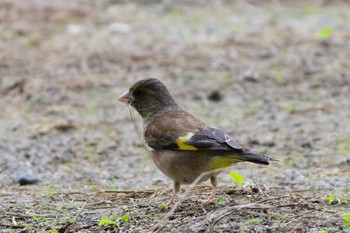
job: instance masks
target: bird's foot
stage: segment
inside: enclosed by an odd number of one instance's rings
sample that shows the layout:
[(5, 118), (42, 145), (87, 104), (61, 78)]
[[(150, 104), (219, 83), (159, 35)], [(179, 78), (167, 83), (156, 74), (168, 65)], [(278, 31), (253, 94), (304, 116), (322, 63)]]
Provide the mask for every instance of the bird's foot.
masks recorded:
[(168, 202), (167, 205), (168, 206), (171, 208), (175, 205), (175, 195), (172, 195), (172, 196)]
[(167, 204), (167, 206), (171, 208), (175, 205), (175, 201), (173, 199), (171, 202), (170, 200)]
[(214, 199), (214, 198), (209, 197), (209, 198), (205, 200), (201, 199), (197, 201), (201, 204), (207, 205), (205, 204), (211, 204), (215, 202)]

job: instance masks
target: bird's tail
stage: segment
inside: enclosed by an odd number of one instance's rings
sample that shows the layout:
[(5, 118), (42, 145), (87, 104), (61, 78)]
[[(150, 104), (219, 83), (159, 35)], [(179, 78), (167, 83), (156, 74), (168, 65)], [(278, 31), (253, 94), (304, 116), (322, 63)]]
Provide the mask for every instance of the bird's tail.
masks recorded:
[(255, 152), (246, 149), (246, 150), (239, 153), (232, 154), (228, 154), (227, 152), (221, 154), (217, 154), (212, 158), (210, 162), (210, 166), (214, 168), (223, 168), (228, 167), (236, 163), (243, 162), (245, 161), (254, 163), (258, 164), (269, 165), (269, 161), (275, 161), (277, 160), (271, 158), (268, 156)]
[(269, 165), (269, 161), (277, 161), (273, 159), (266, 155), (251, 151), (246, 151), (244, 152), (243, 152), (237, 156), (241, 161), (245, 161), (254, 163), (258, 164)]

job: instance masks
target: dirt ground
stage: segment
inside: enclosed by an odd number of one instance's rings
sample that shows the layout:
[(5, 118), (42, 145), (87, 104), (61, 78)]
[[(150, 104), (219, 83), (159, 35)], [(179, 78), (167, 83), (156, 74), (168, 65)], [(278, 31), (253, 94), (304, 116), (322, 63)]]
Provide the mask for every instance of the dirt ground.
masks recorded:
[[(344, 1), (193, 1), (144, 1), (134, 2), (113, 0), (85, 1), (0, 0), (0, 232), (306, 232), (350, 232), (350, 219), (346, 220), (346, 215), (350, 211), (350, 152), (350, 1)], [(133, 83), (145, 77), (157, 77), (165, 83), (181, 107), (223, 129), (239, 142), (279, 160), (269, 166), (241, 163), (220, 174), (216, 203), (209, 205), (199, 204), (196, 200), (206, 198), (211, 191), (208, 182), (197, 186), (184, 186), (177, 198), (178, 203), (172, 210), (164, 205), (171, 196), (170, 180), (158, 171), (138, 137), (143, 125), (139, 116), (115, 99)], [(19, 186), (19, 177), (29, 175), (38, 176), (39, 182), (33, 185)], [(245, 178), (243, 186), (238, 186), (228, 175), (229, 170), (237, 172)]]

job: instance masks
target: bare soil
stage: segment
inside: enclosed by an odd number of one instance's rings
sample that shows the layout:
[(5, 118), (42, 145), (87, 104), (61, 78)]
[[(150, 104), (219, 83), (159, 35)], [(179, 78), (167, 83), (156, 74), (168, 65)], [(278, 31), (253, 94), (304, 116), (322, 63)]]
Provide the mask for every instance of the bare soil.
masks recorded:
[[(350, 228), (341, 216), (350, 211), (350, 160), (350, 5), (349, 1), (170, 1), (144, 1), (136, 2), (109, 0), (88, 1), (0, 0), (0, 232), (256, 232), (350, 232)], [(172, 209), (164, 206), (171, 194), (170, 180), (160, 173), (153, 164), (139, 137), (142, 127), (138, 114), (115, 100), (135, 81), (147, 77), (157, 77), (165, 83), (181, 107), (223, 129), (239, 142), (279, 160), (266, 167), (245, 163), (236, 165), (220, 176), (216, 204), (200, 205), (197, 200), (207, 198), (211, 187), (206, 183), (194, 187), (185, 185), (177, 198), (178, 204)], [(25, 174), (33, 174), (40, 179), (35, 185), (19, 186), (18, 179)], [(229, 171), (236, 171), (245, 178), (244, 186), (238, 186), (228, 175)], [(329, 201), (327, 196), (333, 196), (334, 201)]]

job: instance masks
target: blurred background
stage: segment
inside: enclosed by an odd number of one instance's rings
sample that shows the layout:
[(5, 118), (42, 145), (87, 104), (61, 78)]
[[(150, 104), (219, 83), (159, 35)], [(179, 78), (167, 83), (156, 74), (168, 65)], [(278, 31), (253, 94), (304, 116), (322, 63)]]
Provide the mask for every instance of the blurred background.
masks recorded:
[[(17, 187), (20, 181), (70, 188), (125, 190), (167, 187), (171, 182), (157, 171), (136, 133), (134, 126), (141, 132), (143, 124), (135, 111), (133, 119), (127, 107), (115, 100), (136, 81), (146, 77), (156, 77), (164, 82), (181, 107), (223, 129), (239, 142), (279, 160), (268, 167), (242, 163), (230, 169), (242, 174), (248, 181), (254, 179), (271, 187), (286, 189), (312, 189), (349, 191), (350, 173), (350, 8), (349, 1), (218, 1), (139, 1), (135, 2), (112, 0), (86, 1), (0, 0), (0, 187)], [(223, 173), (219, 182), (232, 186), (236, 184)]]

